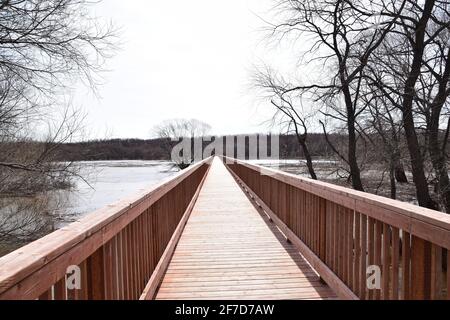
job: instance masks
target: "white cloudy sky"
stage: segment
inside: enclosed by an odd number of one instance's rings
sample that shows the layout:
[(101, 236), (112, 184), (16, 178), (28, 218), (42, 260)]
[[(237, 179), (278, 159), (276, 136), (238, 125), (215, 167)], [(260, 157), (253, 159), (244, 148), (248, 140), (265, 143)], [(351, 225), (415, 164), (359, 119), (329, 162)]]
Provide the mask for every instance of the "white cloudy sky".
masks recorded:
[(134, 138), (149, 138), (154, 125), (166, 119), (175, 118), (196, 118), (211, 124), (215, 134), (249, 133), (267, 131), (267, 126), (261, 125), (266, 116), (264, 106), (258, 105), (254, 92), (249, 89), (249, 77), (253, 64), (266, 60), (267, 46), (261, 43), (263, 22), (257, 15), (264, 16), (273, 4), (272, 0), (192, 0), (151, 1), (145, 0), (105, 0), (95, 7), (95, 15), (112, 20), (122, 28), (122, 49), (114, 59), (109, 62), (110, 72), (104, 75), (105, 83), (99, 89), (101, 97), (96, 97), (82, 88), (77, 90), (74, 102), (89, 111), (88, 121), (92, 134), (101, 137), (107, 132), (113, 137)]

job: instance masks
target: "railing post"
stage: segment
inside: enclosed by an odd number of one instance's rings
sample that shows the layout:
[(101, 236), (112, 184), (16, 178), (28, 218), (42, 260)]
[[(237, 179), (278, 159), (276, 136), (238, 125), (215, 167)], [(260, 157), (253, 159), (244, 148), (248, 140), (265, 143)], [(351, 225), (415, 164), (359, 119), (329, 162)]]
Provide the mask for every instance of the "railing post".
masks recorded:
[(88, 294), (88, 300), (105, 300), (105, 292), (104, 269), (104, 258), (103, 247), (101, 247), (92, 255), (88, 258), (87, 265)]
[[(327, 201), (325, 199), (321, 198), (320, 197), (319, 204), (320, 208), (319, 209), (319, 256), (322, 261), (326, 264), (327, 264), (327, 249), (328, 251), (327, 244), (327, 210), (326, 205)], [(319, 278), (322, 283), (326, 283), (322, 277)]]
[(416, 300), (426, 300), (430, 299), (431, 279), (431, 243), (415, 236), (412, 236), (411, 251), (411, 299)]
[(326, 254), (327, 250), (326, 246), (327, 242), (327, 220), (326, 218), (327, 214), (326, 205), (327, 201), (325, 199), (321, 198), (320, 197), (319, 203), (320, 207), (319, 212), (319, 255), (322, 261), (326, 262)]

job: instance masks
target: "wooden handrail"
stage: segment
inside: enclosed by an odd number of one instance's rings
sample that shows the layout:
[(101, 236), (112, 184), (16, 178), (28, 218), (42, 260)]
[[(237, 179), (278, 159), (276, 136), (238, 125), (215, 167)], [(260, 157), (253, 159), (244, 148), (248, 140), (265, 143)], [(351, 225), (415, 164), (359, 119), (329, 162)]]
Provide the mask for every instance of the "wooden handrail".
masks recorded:
[[(225, 157), (222, 159), (269, 215), (271, 213), (285, 231), (295, 237), (299, 244), (322, 263), (323, 270), (328, 269), (334, 273), (340, 282), (335, 289), (348, 292), (347, 288), (361, 299), (440, 299), (450, 296), (450, 276), (447, 278), (447, 269), (450, 264), (450, 256), (448, 252), (450, 245), (450, 215), (423, 208), (410, 204), (326, 183), (305, 178), (238, 160)], [(367, 266), (378, 266), (381, 271), (381, 287), (377, 289), (368, 289), (367, 284)], [(346, 294), (348, 299), (352, 294)]]
[[(128, 199), (123, 200), (93, 213), (0, 259), (0, 299), (124, 299), (138, 299), (151, 276), (173, 234), (201, 183), (213, 158), (209, 158), (165, 180), (154, 187)], [(82, 285), (80, 290), (67, 290), (66, 285), (66, 276), (67, 268), (75, 265), (81, 268)]]

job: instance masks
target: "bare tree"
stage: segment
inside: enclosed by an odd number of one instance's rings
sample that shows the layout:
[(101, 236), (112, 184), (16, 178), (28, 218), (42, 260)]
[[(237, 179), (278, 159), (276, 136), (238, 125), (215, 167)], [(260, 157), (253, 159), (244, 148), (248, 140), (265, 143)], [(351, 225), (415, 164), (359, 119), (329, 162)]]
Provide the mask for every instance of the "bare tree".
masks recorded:
[(211, 125), (196, 119), (170, 119), (172, 120), (167, 120), (154, 127), (152, 131), (157, 137), (163, 140), (163, 147), (168, 157), (171, 158), (173, 148), (179, 143), (181, 139), (187, 138), (190, 139), (190, 152), (184, 153), (180, 159), (172, 159), (177, 167), (181, 169), (184, 169), (190, 166), (194, 160), (192, 150), (196, 139), (201, 139), (207, 135), (211, 130)]
[(394, 29), (384, 42), (372, 56), (371, 67), (365, 75), (369, 80), (368, 86), (377, 90), (387, 99), (391, 105), (401, 111), (404, 130), (409, 153), (412, 173), (419, 205), (437, 210), (437, 204), (431, 196), (427, 168), (427, 152), (429, 153), (439, 188), (439, 197), (448, 213), (450, 209), (447, 204), (450, 200), (450, 186), (448, 176), (445, 151), (447, 142), (440, 130), (443, 123), (449, 123), (443, 119), (448, 118), (444, 111), (448, 96), (448, 46), (447, 42), (449, 22), (448, 1), (441, 1), (428, 0), (423, 2), (408, 1), (404, 14), (397, 21)]
[(403, 23), (402, 26), (407, 28), (414, 32), (414, 37), (407, 32), (412, 51), (412, 62), (409, 67), (402, 97), (401, 109), (403, 114), (403, 121), (409, 150), (411, 158), (411, 164), (419, 205), (434, 209), (436, 209), (436, 206), (430, 195), (427, 181), (423, 164), (423, 158), (421, 153), (414, 121), (413, 103), (415, 95), (415, 87), (421, 71), (422, 65), (422, 61), (425, 48), (425, 37), (427, 25), (432, 15), (435, 0), (426, 0), (423, 9), (418, 20), (414, 19), (408, 23)]
[(8, 76), (14, 75), (17, 81), (22, 81), (36, 90), (23, 92), (35, 95), (43, 94), (48, 98), (53, 98), (58, 89), (65, 88), (68, 81), (82, 79), (86, 81), (93, 86), (98, 83), (97, 74), (101, 71), (105, 59), (111, 56), (116, 36), (116, 32), (111, 25), (107, 25), (90, 16), (89, 9), (96, 3), (86, 0), (50, 0), (46, 1), (34, 0), (8, 0), (2, 2), (0, 14), (0, 68), (3, 80)]
[[(80, 79), (94, 91), (101, 80), (101, 72), (104, 68), (104, 63), (115, 51), (115, 47), (117, 31), (108, 23), (104, 23), (90, 15), (90, 8), (96, 3), (86, 0), (2, 0), (0, 6), (0, 240), (11, 239), (21, 239), (40, 236), (47, 226), (46, 220), (42, 213), (53, 211), (43, 209), (44, 205), (50, 205), (50, 191), (71, 186), (72, 178), (79, 175), (78, 168), (71, 163), (58, 162), (60, 146), (64, 143), (72, 141), (81, 130), (84, 117), (80, 111), (67, 106), (66, 100), (69, 87)], [(58, 120), (54, 115), (61, 115)]]
[(323, 64), (317, 70), (317, 79), (304, 84), (291, 87), (285, 93), (295, 91), (303, 95), (310, 95), (314, 101), (327, 105), (330, 111), (323, 111), (324, 115), (337, 121), (345, 123), (348, 139), (347, 153), (345, 161), (349, 167), (353, 189), (364, 190), (361, 178), (361, 172), (357, 157), (357, 143), (359, 136), (357, 125), (357, 118), (364, 111), (365, 107), (360, 100), (360, 88), (362, 84), (362, 77), (370, 57), (373, 53), (383, 42), (385, 37), (392, 29), (404, 8), (406, 1), (364, 1), (358, 2), (346, 0), (328, 1), (283, 1), (278, 2), (283, 14), (284, 22), (276, 24), (273, 29), (274, 35), (279, 34), (283, 37), (293, 33), (296, 39), (303, 39), (306, 53), (303, 58), (308, 64)]
[(441, 126), (447, 134), (450, 130), (450, 118), (448, 114), (448, 99), (450, 95), (450, 49), (449, 45), (450, 37), (450, 3), (439, 3), (435, 11), (427, 29), (429, 33), (428, 37), (426, 50), (422, 60), (425, 67), (426, 73), (422, 72), (420, 76), (422, 83), (428, 78), (427, 85), (421, 87), (429, 93), (424, 96), (418, 94), (421, 99), (417, 99), (417, 104), (422, 107), (426, 121), (426, 130), (428, 138), (428, 150), (437, 182), (437, 190), (439, 201), (445, 211), (450, 214), (450, 180), (448, 174), (447, 155), (446, 148), (448, 141), (448, 135), (441, 134)]
[(363, 99), (367, 105), (367, 115), (363, 116), (364, 121), (361, 130), (367, 137), (375, 151), (376, 159), (386, 164), (387, 170), (389, 171), (390, 185), (390, 195), (392, 199), (397, 199), (397, 182), (402, 183), (408, 183), (402, 159), (403, 147), (403, 126), (401, 120), (401, 116), (395, 106), (391, 106), (387, 99), (376, 91), (373, 91), (368, 94), (364, 94)]
[(69, 142), (79, 134), (83, 124), (83, 114), (78, 110), (65, 109), (60, 119), (52, 121), (47, 120), (48, 129), (46, 135), (37, 141), (31, 131), (28, 136), (22, 129), (20, 135), (2, 137), (0, 144), (1, 151), (0, 156), (0, 243), (10, 243), (14, 244), (23, 243), (37, 238), (52, 230), (55, 214), (63, 204), (59, 202), (55, 196), (55, 190), (71, 189), (74, 178), (86, 179), (80, 175), (80, 167), (74, 163), (57, 161), (60, 157), (60, 148), (62, 144)]
[(256, 71), (253, 81), (256, 88), (261, 91), (264, 96), (269, 99), (272, 106), (274, 107), (275, 111), (271, 120), (271, 125), (277, 125), (286, 130), (286, 134), (294, 134), (298, 144), (302, 150), (305, 158), (309, 174), (312, 179), (317, 180), (317, 176), (315, 171), (311, 154), (308, 145), (308, 131), (307, 118), (310, 117), (302, 106), (300, 97), (292, 97), (293, 92), (289, 92), (288, 88), (293, 87), (286, 83), (284, 79), (276, 74), (272, 69), (267, 67), (263, 70)]
[(277, 1), (282, 21), (272, 26), (272, 35), (282, 39), (293, 39), (301, 42), (305, 50), (301, 61), (310, 68), (316, 66), (316, 79), (302, 78), (298, 85), (293, 85), (283, 88), (282, 96), (295, 92), (327, 108), (322, 113), (334, 130), (346, 129), (348, 143), (344, 149), (334, 146), (328, 137), (325, 122), (321, 123), (331, 148), (348, 167), (353, 187), (359, 190), (364, 190), (361, 178), (361, 166), (356, 155), (363, 154), (361, 146), (381, 140), (388, 156), (384, 161), (389, 164), (391, 183), (391, 196), (395, 197), (396, 181), (407, 182), (402, 162), (400, 146), (404, 138), (410, 158), (410, 165), (419, 205), (437, 210), (436, 201), (431, 197), (430, 184), (436, 180), (436, 189), (439, 201), (445, 211), (450, 212), (450, 182), (447, 165), (447, 142), (450, 134), (448, 105), (450, 72), (450, 51), (448, 47), (450, 21), (448, 1), (430, 0), (419, 2), (412, 0), (395, 1), (391, 0), (361, 1), (338, 0), (334, 1), (286, 1)]

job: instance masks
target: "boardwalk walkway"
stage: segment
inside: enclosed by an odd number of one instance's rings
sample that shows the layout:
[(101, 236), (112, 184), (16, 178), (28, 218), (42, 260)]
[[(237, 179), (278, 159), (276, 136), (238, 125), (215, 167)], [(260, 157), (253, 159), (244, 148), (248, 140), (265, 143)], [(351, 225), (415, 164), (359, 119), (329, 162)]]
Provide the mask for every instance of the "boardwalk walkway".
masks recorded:
[(321, 282), (317, 275), (292, 245), (288, 244), (278, 229), (263, 215), (258, 212), (227, 170), (221, 161), (216, 158), (213, 163), (192, 213), (175, 251), (157, 295), (155, 299), (324, 299), (335, 298), (335, 295), (329, 287)]

